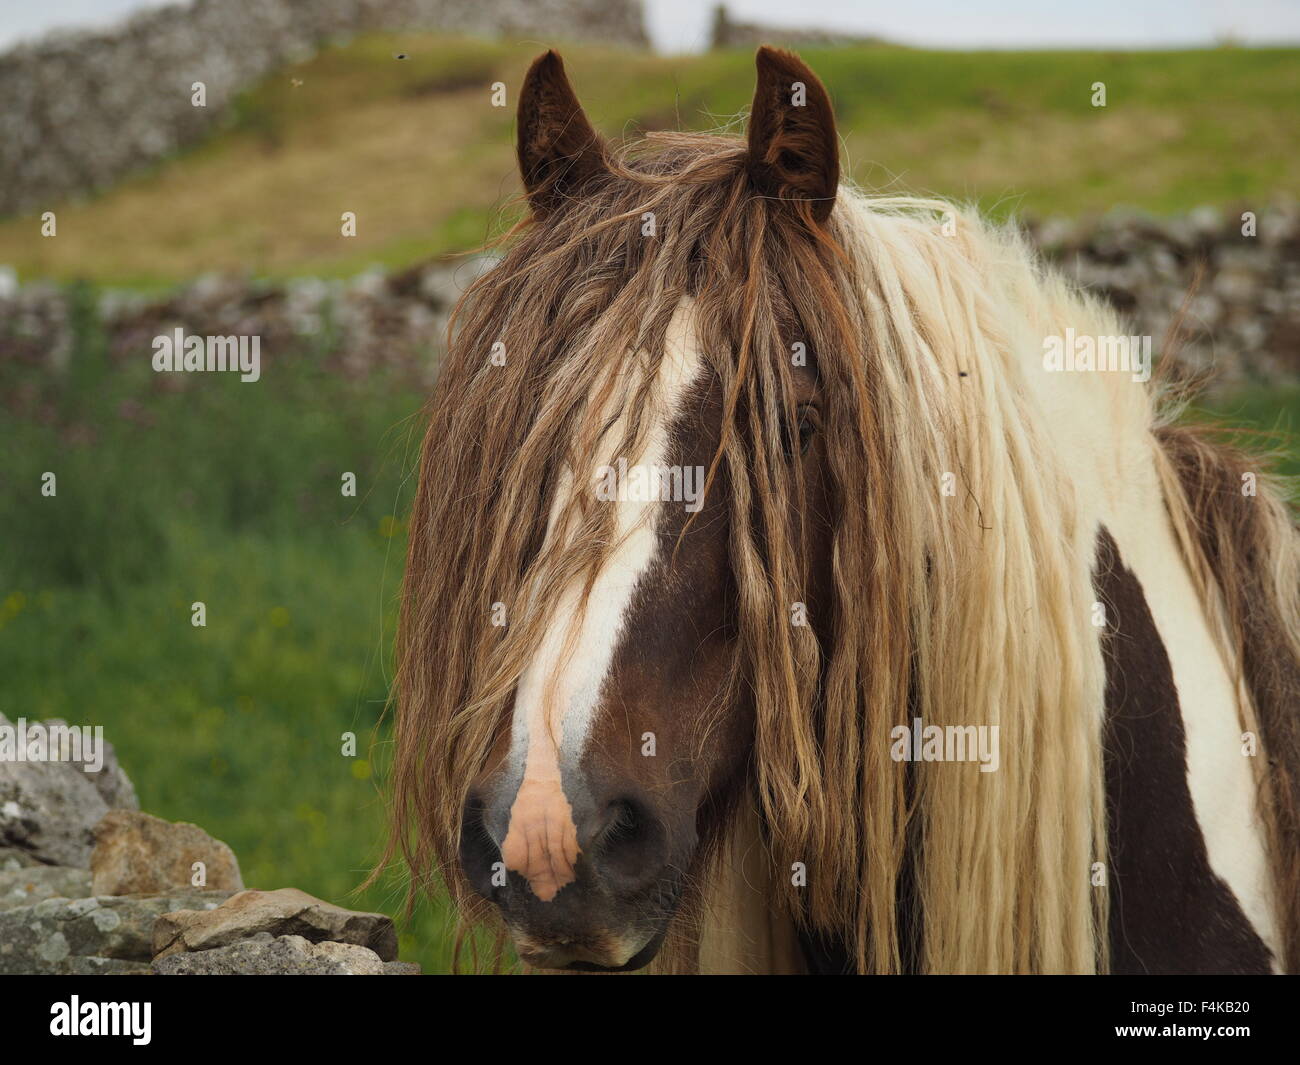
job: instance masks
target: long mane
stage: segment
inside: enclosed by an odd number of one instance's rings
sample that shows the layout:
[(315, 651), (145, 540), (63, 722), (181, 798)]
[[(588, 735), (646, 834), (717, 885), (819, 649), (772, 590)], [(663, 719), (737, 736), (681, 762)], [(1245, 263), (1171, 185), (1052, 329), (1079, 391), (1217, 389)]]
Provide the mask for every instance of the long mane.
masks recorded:
[[(1018, 238), (942, 201), (871, 197), (844, 186), (827, 226), (815, 227), (749, 188), (742, 142), (704, 135), (660, 134), (619, 150), (607, 176), (543, 221), (523, 224), (457, 308), (422, 450), (399, 626), (390, 854), (401, 849), (419, 891), (444, 883), (469, 922), (494, 920), (460, 878), (457, 854), (462, 799), (506, 727), (512, 691), (541, 635), (544, 597), (582, 574), (592, 581), (613, 545), (608, 509), (575, 497), (559, 517), (581, 533), (541, 549), (562, 471), (583, 466), (611, 397), (631, 410), (658, 365), (669, 320), (683, 299), (693, 299), (704, 355), (728, 394), (718, 463), (726, 463), (740, 633), (733, 684), (753, 692), (757, 725), (747, 802), (760, 812), (777, 905), (803, 925), (844, 936), (861, 970), (896, 973), (910, 956), (927, 972), (1091, 972), (1106, 969), (1106, 892), (1091, 885), (1090, 869), (1107, 858), (1102, 748), (1104, 665), (1089, 619), (1091, 550), (1096, 533), (1077, 512), (1069, 463), (1033, 400), (1023, 352), (1068, 324), (1118, 334), (1109, 313), (1042, 272)], [(1204, 596), (1220, 604), (1224, 642), (1236, 657), (1263, 633), (1298, 660), (1297, 539), (1282, 502), (1203, 530), (1195, 508), (1221, 453), (1181, 434), (1166, 469), (1167, 502)], [(782, 457), (780, 419), (791, 412), (790, 346), (798, 341), (814, 355), (825, 401), (828, 466), (834, 490), (835, 637), (828, 647), (788, 619), (808, 570), (786, 521), (804, 486)], [(1296, 675), (1256, 662), (1250, 672), (1266, 746), (1281, 771), (1266, 803), (1276, 853), (1292, 855), (1282, 883), (1300, 883), (1300, 757), (1296, 743)], [(982, 775), (975, 764), (913, 765), (911, 781), (889, 754), (890, 729), (912, 722), (1000, 727), (1002, 769)], [(701, 854), (666, 965), (689, 969), (725, 824)], [(1173, 440), (1146, 391), (1130, 388), (1115, 412), (1138, 432)], [(1249, 603), (1229, 588), (1247, 571), (1256, 574)], [(895, 919), (901, 905), (923, 915), (924, 931)], [(793, 864), (807, 866), (807, 887), (790, 884)], [(646, 427), (630, 418), (626, 453)], [(620, 373), (630, 359), (645, 373)]]

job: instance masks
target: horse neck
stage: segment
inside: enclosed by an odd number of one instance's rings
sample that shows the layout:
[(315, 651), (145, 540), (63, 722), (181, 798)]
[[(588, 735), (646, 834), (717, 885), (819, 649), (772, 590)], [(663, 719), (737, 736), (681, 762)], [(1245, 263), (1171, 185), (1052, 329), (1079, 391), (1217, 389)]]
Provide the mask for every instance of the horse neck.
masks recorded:
[[(1254, 729), (1252, 708), (1224, 628), (1217, 589), (1189, 564), (1188, 530), (1198, 516), (1183, 513), (1181, 491), (1154, 431), (1158, 417), (1154, 388), (1123, 372), (1045, 372), (1041, 354), (1027, 347), (1021, 357), (1024, 379), (1047, 426), (1058, 461), (1069, 472), (1077, 515), (1076, 550), (1096, 568), (1098, 537), (1109, 535), (1117, 558), (1136, 580), (1170, 665), (1176, 690), (1172, 712), (1180, 716), (1186, 744), (1186, 774), (1195, 825), (1199, 827), (1212, 871), (1233, 891), (1245, 915), (1275, 956), (1280, 956), (1265, 840), (1259, 827), (1253, 760), (1241, 756), (1242, 732)], [(1045, 282), (1043, 331), (1072, 329), (1076, 336), (1110, 337), (1129, 333), (1117, 315), (1049, 280)], [(1106, 625), (1122, 635), (1132, 618), (1106, 618)], [(1148, 813), (1155, 818), (1168, 814), (1153, 807)]]

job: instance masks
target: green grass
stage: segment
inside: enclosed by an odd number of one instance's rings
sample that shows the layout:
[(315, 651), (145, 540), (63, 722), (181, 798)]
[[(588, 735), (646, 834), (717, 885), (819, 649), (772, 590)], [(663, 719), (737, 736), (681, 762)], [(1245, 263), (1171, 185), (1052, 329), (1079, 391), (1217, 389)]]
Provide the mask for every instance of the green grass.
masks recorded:
[[(58, 236), (42, 239), (36, 214), (0, 222), (0, 262), (14, 264), (22, 277), (85, 278), (155, 287), (214, 269), (280, 277), (295, 274), (350, 275), (374, 262), (394, 267), (475, 247), (514, 218), (513, 111), (523, 70), (543, 46), (409, 35), (363, 37), (280, 71), (241, 96), (225, 124), (204, 143), (83, 203), (49, 204), (58, 216)], [(936, 52), (884, 46), (859, 46), (802, 53), (831, 89), (838, 117), (846, 171), (871, 188), (925, 192), (974, 201), (998, 215), (1024, 210), (1075, 215), (1122, 205), (1158, 213), (1181, 212), (1203, 203), (1260, 205), (1299, 189), (1300, 49), (1226, 49), (1179, 52)], [(671, 57), (586, 45), (561, 45), (572, 78), (593, 120), (611, 138), (662, 128), (712, 129), (732, 122), (749, 105), (754, 75), (749, 51)], [(340, 236), (340, 214), (350, 209), (359, 217), (356, 237)], [(506, 107), (491, 107), (491, 86), (499, 81), (507, 86)], [(1091, 85), (1106, 84), (1107, 107), (1091, 106)]]
[(1300, 383), (1273, 387), (1257, 387), (1216, 397), (1212, 404), (1206, 404), (1189, 411), (1188, 417), (1193, 420), (1204, 418), (1217, 424), (1238, 429), (1239, 442), (1253, 453), (1267, 458), (1269, 470), (1284, 481), (1284, 487), (1290, 488), (1292, 497), (1300, 501)]

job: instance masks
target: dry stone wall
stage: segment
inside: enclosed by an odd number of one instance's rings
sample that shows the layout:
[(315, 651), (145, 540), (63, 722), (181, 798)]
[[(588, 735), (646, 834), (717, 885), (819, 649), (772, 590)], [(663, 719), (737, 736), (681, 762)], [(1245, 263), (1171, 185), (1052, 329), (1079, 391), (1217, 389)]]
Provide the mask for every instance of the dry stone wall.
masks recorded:
[[(1174, 317), (1187, 300), (1179, 358), (1191, 371), (1211, 370), (1218, 388), (1300, 381), (1300, 206), (1282, 204), (1258, 210), (1253, 237), (1242, 234), (1241, 210), (1205, 209), (1165, 220), (1120, 212), (1089, 221), (1050, 220), (1025, 223), (1028, 236), (1056, 268), (1125, 313), (1138, 334), (1150, 336), (1157, 355)], [(430, 385), (437, 368), (450, 309), (470, 282), (491, 264), (488, 258), (466, 258), (451, 264), (433, 262), (390, 273), (370, 271), (347, 281), (301, 278), (273, 285), (219, 276), (203, 277), (162, 299), (115, 291), (100, 292), (98, 303), (113, 360), (148, 358), (153, 338), (182, 327), (187, 335), (258, 335), (266, 363), (331, 337), (325, 357), (334, 370), (357, 379), (378, 370), (408, 371), (419, 385)], [(0, 358), (60, 372), (73, 345), (68, 290), (47, 283), (19, 284), (0, 266)], [(10, 412), (23, 417), (23, 393), (10, 396)], [(176, 377), (157, 376), (156, 388), (182, 387)]]
[[(220, 116), (237, 93), (282, 64), (309, 56), (324, 42), (368, 30), (436, 30), (483, 35), (531, 36), (546, 40), (582, 40), (642, 46), (646, 43), (640, 0), (197, 0), (144, 12), (109, 32), (60, 32), (0, 55), (0, 216), (44, 209), (71, 196), (94, 191), (197, 140)], [(193, 106), (190, 87), (198, 80), (206, 85), (206, 107)]]

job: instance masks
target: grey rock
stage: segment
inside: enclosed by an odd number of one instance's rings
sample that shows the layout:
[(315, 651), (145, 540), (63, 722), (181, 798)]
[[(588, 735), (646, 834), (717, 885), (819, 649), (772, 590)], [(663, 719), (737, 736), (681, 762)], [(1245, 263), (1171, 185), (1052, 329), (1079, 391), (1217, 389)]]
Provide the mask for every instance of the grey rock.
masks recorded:
[(33, 866), (12, 871), (0, 872), (0, 911), (33, 905), (51, 897), (79, 898), (90, 894), (91, 877), (88, 871), (71, 867), (51, 866)]
[(74, 899), (51, 897), (32, 905), (0, 911), (0, 974), (35, 974), (67, 972), (70, 958), (93, 957), (147, 963), (152, 956), (152, 935), (154, 922), (163, 913), (183, 908), (214, 908), (228, 897), (228, 892), (212, 892), (175, 893), (154, 897), (109, 896)]
[(332, 941), (365, 947), (373, 951), (383, 961), (394, 961), (397, 956), (397, 937), (391, 920), (387, 915), (346, 910), (296, 889), (282, 889), (275, 891), (245, 891), (231, 897), (220, 906), (208, 911), (182, 911), (164, 914), (154, 927), (154, 955), (156, 959), (177, 953), (206, 951), (260, 934), (302, 937), (312, 942)]
[[(86, 773), (86, 768), (91, 764), (84, 751), (81, 760), (68, 759), (67, 765), (82, 772), (92, 782), (109, 809), (135, 810), (139, 808), (138, 798), (132, 783), (119, 763), (114, 745), (105, 740), (102, 746), (102, 758), (99, 769)], [(66, 726), (69, 722), (55, 717), (44, 722), (47, 726), (54, 725)]]
[(28, 851), (17, 847), (0, 846), (0, 873), (16, 871), (20, 869), (38, 866), (43, 864)]
[(1193, 209), (1188, 216), (1188, 220), (1192, 229), (1199, 237), (1207, 239), (1212, 238), (1218, 234), (1224, 227), (1224, 217), (1217, 207), (1210, 206), (1203, 206)]
[[(104, 743), (103, 764), (98, 772), (85, 772), (84, 751), (82, 760), (0, 761), (0, 847), (25, 851), (34, 859), (46, 864), (87, 868), (93, 844), (93, 827), (113, 807), (132, 809), (139, 805), (132, 785), (118, 763), (111, 744)], [(0, 713), (0, 726), (12, 727), (12, 723)], [(66, 725), (61, 720), (52, 719), (43, 726)]]
[(115, 958), (71, 955), (49, 971), (54, 975), (77, 975), (86, 976), (109, 975), (151, 975), (151, 969), (149, 963)]
[(237, 860), (227, 844), (210, 836), (197, 826), (189, 823), (171, 823), (139, 811), (109, 811), (96, 827), (94, 849), (91, 857), (92, 893), (98, 895), (150, 894), (188, 889), (192, 886), (196, 863), (202, 863), (205, 889), (240, 892), (244, 887)]
[(373, 951), (361, 946), (327, 941), (315, 943), (296, 935), (276, 936), (263, 932), (237, 942), (207, 950), (173, 954), (155, 961), (151, 969), (156, 975), (386, 975), (385, 965)]

